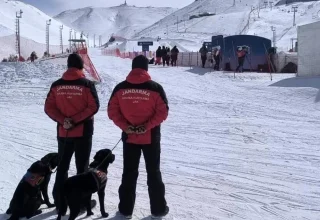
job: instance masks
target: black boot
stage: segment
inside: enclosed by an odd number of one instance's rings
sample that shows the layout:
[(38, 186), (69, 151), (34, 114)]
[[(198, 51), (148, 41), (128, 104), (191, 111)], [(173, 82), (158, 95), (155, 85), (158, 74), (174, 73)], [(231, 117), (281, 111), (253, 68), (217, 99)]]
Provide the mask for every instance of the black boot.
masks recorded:
[(166, 216), (169, 212), (169, 208), (167, 205), (164, 211), (164, 212), (157, 214), (152, 214), (151, 218), (154, 219), (162, 218), (162, 217)]

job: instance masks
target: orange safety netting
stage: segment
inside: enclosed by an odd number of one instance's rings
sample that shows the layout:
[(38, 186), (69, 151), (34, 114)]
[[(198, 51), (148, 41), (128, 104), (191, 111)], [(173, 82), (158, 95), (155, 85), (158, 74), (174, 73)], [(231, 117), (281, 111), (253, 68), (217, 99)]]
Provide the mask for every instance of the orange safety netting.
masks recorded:
[(78, 53), (82, 58), (84, 62), (84, 68), (96, 81), (101, 82), (101, 79), (90, 58), (87, 52), (87, 48), (82, 48), (77, 51)]

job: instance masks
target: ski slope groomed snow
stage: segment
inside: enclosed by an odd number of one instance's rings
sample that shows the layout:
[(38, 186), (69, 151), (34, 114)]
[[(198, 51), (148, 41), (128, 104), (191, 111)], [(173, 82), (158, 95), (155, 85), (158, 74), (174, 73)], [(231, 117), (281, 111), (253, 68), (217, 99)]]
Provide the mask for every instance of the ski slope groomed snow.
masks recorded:
[[(211, 73), (201, 69), (157, 67), (150, 66), (150, 73), (153, 79), (161, 83), (166, 91), (169, 101), (170, 112), (168, 119), (162, 126), (162, 157), (161, 166), (170, 213), (165, 219), (207, 220), (241, 219), (252, 220), (320, 220), (320, 127), (319, 78), (311, 79), (293, 79), (293, 75), (275, 75), (271, 83), (269, 74), (244, 73), (233, 79), (233, 74), (221, 73)], [(38, 63), (0, 64), (0, 174), (0, 219), (7, 219), (6, 210), (18, 183), (30, 165), (49, 152), (57, 151), (56, 134), (56, 125), (44, 113), (44, 102), (51, 83), (61, 75), (67, 66), (46, 61)], [(125, 78), (131, 68), (131, 60), (100, 56), (98, 51), (91, 51), (91, 57), (104, 82), (97, 86), (101, 107), (95, 119), (95, 132), (91, 157), (101, 148), (112, 148), (120, 138), (120, 130), (108, 119), (106, 110), (108, 101), (114, 86)], [(121, 181), (122, 169), (122, 149), (121, 145), (115, 149), (116, 160), (109, 168), (109, 177), (106, 193), (105, 207), (110, 214), (109, 219), (120, 219), (116, 214), (119, 200), (117, 192)], [(150, 219), (149, 201), (145, 166), (142, 158), (138, 182), (136, 203), (133, 219)], [(44, 213), (32, 219), (39, 220), (52, 220), (57, 217), (54, 209), (48, 209), (44, 206)], [(95, 216), (88, 218), (83, 214), (78, 219), (100, 219), (99, 204), (94, 210)], [(53, 174), (49, 188), (51, 201), (53, 202), (51, 193), (55, 176)], [(75, 175), (75, 166), (73, 161), (69, 173)]]

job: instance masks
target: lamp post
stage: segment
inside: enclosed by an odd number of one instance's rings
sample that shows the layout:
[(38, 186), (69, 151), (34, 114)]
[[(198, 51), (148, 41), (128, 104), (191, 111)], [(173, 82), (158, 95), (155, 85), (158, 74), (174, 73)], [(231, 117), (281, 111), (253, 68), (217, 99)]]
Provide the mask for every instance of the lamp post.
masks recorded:
[(88, 45), (88, 49), (90, 47), (89, 34), (89, 32), (86, 37), (87, 37)]
[(296, 26), (295, 19), (295, 15), (298, 10), (297, 11), (298, 7), (299, 6), (292, 6), (292, 9), (294, 13), (293, 24), (293, 26)]
[(273, 8), (273, 1), (269, 1), (270, 7), (272, 11)]
[(99, 35), (99, 47), (103, 46), (102, 45), (102, 35)]
[(72, 37), (72, 29), (70, 29), (69, 32), (69, 50), (71, 53), (71, 49), (72, 45), (71, 43)]
[(64, 51), (63, 50), (63, 30), (62, 32), (63, 28), (63, 25), (62, 25), (59, 27), (60, 31), (60, 48), (63, 54)]
[(22, 18), (22, 15), (23, 11), (21, 10), (17, 12), (16, 13), (16, 51), (19, 57), (19, 59), (17, 60), (19, 60), (21, 55), (20, 44), (20, 18)]
[(51, 24), (51, 19), (50, 19), (46, 21), (46, 42), (47, 46), (46, 44), (47, 48), (47, 56), (49, 56), (49, 42), (50, 44), (49, 39), (50, 41), (49, 35), (50, 35), (49, 31), (49, 27)]
[(273, 33), (273, 47), (276, 47), (276, 27), (272, 26), (271, 25), (271, 30)]

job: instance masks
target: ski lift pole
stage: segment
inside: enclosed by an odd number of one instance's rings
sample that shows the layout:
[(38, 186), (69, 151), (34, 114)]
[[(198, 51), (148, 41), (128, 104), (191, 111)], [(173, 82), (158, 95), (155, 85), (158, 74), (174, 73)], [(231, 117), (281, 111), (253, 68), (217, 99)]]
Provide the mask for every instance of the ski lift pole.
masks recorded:
[[(264, 43), (263, 43), (265, 50), (267, 58), (267, 60), (270, 66), (271, 63), (272, 70), (275, 72), (274, 68), (268, 55), (268, 52), (266, 47)], [(272, 73), (270, 69), (270, 68), (269, 66), (270, 74), (271, 82), (273, 80)]]
[(250, 68), (251, 73), (253, 69), (251, 63), (251, 62), (248, 57), (246, 53), (245, 58), (246, 58), (248, 62), (250, 67)]
[[(235, 50), (233, 40), (232, 43), (233, 49), (234, 55), (233, 53), (235, 61), (237, 62), (237, 60), (235, 56)], [(236, 69), (234, 72), (234, 79), (235, 77), (235, 73)], [(231, 66), (231, 61), (230, 64)]]

